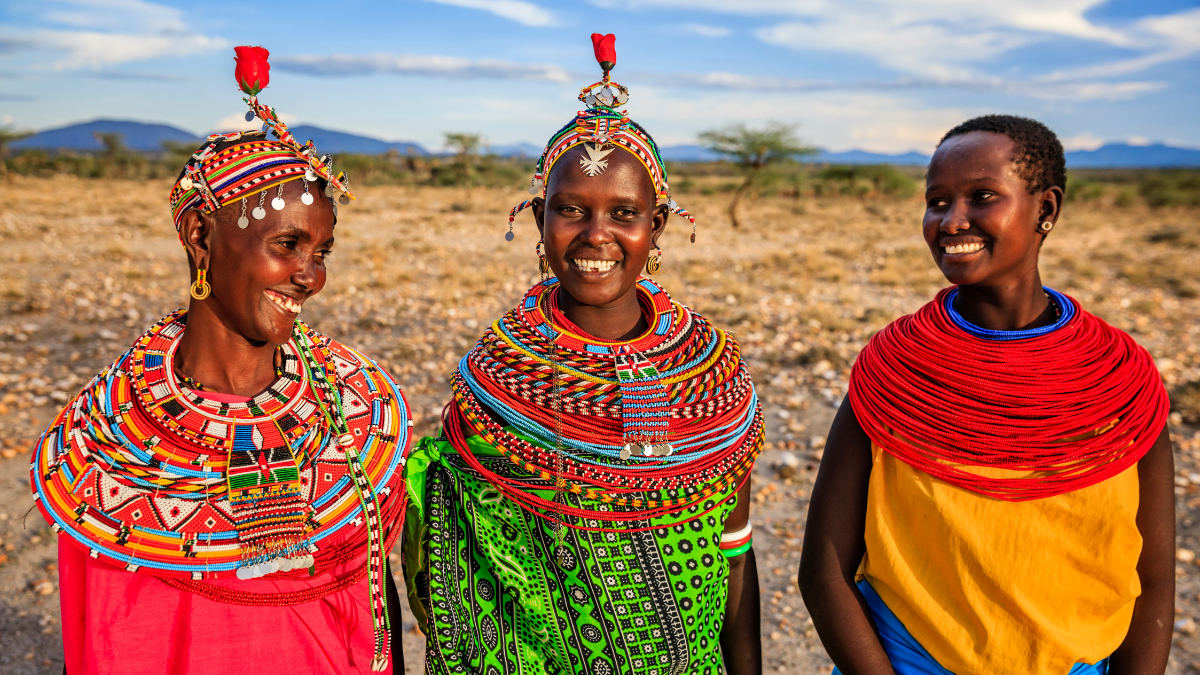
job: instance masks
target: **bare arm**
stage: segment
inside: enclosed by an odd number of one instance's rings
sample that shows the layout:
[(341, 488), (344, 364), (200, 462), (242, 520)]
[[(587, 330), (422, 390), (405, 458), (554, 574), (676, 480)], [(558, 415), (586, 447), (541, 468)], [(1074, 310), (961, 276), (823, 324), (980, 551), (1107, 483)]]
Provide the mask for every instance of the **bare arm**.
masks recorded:
[(387, 612), (389, 623), (391, 627), (390, 644), (392, 659), (392, 675), (405, 675), (405, 669), (403, 649), (403, 624), (400, 600), (397, 587), (389, 564), (385, 563)]
[[(762, 659), (759, 584), (753, 547), (746, 552), (729, 560), (728, 589), (724, 622), (720, 636), (720, 643), (725, 666), (730, 675), (760, 675), (762, 671)], [(735, 510), (726, 519), (725, 532), (735, 532), (743, 528), (749, 520), (751, 484), (748, 478), (739, 491)]]
[(855, 575), (866, 550), (864, 537), (868, 489), (872, 464), (871, 441), (859, 425), (848, 397), (843, 402), (832, 424), (810, 503), (799, 573), (799, 587), (816, 629), (828, 654), (845, 675), (873, 674), (890, 675), (894, 672), (877, 635), (865, 601), (855, 584)]
[(1170, 650), (1173, 629), (1175, 584), (1174, 563), (1175, 537), (1174, 456), (1168, 431), (1165, 426), (1155, 444), (1138, 463), (1139, 495), (1137, 525), (1144, 541), (1137, 567), (1142, 592), (1135, 602), (1131, 625), (1124, 641), (1111, 657), (1109, 672), (1113, 675), (1162, 675), (1165, 671)]

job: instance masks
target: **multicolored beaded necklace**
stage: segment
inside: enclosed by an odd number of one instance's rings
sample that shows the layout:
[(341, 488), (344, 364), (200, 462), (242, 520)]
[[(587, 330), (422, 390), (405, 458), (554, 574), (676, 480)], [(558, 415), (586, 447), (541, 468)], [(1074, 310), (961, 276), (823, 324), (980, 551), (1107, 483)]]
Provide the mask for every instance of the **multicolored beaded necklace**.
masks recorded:
[[(728, 495), (743, 483), (762, 447), (763, 421), (754, 389), (734, 341), (687, 308), (672, 302), (664, 290), (644, 277), (636, 285), (649, 328), (644, 335), (624, 342), (598, 340), (575, 328), (557, 309), (558, 280), (552, 278), (531, 288), (520, 305), (495, 323), (461, 362), (452, 383), (456, 405), (447, 409), (444, 428), (448, 438), (470, 466), (528, 511), (578, 529), (631, 531), (629, 525), (672, 511), (683, 511), (716, 495)], [(527, 480), (512, 479), (488, 470), (471, 452), (462, 429), (465, 425), (530, 474)], [(569, 506), (558, 496), (566, 491), (597, 505)], [(553, 480), (555, 499), (549, 501), (535, 493)], [(647, 491), (666, 491), (667, 497), (653, 500), (642, 494)]]
[[(395, 383), (366, 358), (323, 337), (297, 321), (291, 341), (279, 348), (278, 378), (263, 392), (243, 403), (217, 400), (180, 386), (171, 364), (186, 324), (186, 312), (179, 311), (159, 321), (62, 411), (41, 440), (31, 473), (35, 497), (54, 527), (90, 550), (92, 557), (111, 559), (132, 572), (147, 572), (176, 587), (230, 604), (285, 605), (314, 600), (368, 578), (376, 642), (376, 664), (386, 664), (390, 628), (385, 608), (384, 559), (400, 528), (383, 526), (402, 520), (406, 491), (389, 499), (402, 482), (401, 468), (409, 437), (409, 415)], [(354, 573), (305, 592), (266, 595), (237, 591), (203, 582), (235, 575), (243, 580), (274, 573), (287, 580), (320, 576), (366, 552), (368, 561)]]

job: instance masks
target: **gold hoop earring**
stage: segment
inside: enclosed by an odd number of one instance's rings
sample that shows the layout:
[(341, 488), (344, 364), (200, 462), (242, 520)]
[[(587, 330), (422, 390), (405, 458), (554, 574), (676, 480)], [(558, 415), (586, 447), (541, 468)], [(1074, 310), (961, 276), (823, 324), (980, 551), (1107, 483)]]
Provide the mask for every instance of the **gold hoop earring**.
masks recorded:
[(191, 297), (197, 300), (205, 300), (211, 293), (211, 285), (206, 281), (207, 272), (205, 268), (199, 268), (197, 271), (197, 280), (191, 285), (190, 290)]
[(1038, 225), (1038, 230), (1044, 234), (1049, 232), (1054, 228), (1054, 223), (1049, 221), (1044, 221)]
[(656, 247), (656, 254), (648, 258), (645, 268), (648, 275), (654, 275), (660, 272), (662, 251), (660, 248)]
[(551, 269), (548, 260), (544, 254), (543, 242), (539, 241), (535, 247), (539, 260), (539, 270), (542, 280), (547, 279), (551, 273)]

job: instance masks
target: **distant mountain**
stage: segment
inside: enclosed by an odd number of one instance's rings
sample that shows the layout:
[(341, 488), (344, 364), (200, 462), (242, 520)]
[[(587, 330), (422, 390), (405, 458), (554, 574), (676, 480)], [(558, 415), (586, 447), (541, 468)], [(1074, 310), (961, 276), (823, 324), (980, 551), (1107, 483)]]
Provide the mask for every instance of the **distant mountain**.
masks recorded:
[(1066, 152), (1067, 168), (1132, 168), (1143, 167), (1147, 168), (1170, 167), (1200, 167), (1200, 150), (1174, 147), (1159, 144), (1140, 146), (1124, 144), (1107, 144), (1095, 150), (1073, 151)]
[[(202, 140), (189, 132), (169, 125), (120, 120), (95, 120), (40, 132), (10, 145), (11, 150), (43, 149), (48, 150), (98, 151), (104, 148), (95, 137), (95, 133), (120, 133), (127, 148), (143, 152), (160, 152), (166, 140), (196, 145)], [(1158, 144), (1141, 146), (1113, 143), (1094, 150), (1072, 151), (1066, 153), (1068, 168), (1121, 168), (1200, 167), (1200, 149), (1179, 148)], [(290, 130), (302, 142), (311, 139), (320, 152), (334, 154), (382, 154), (393, 150), (403, 155), (431, 155), (429, 151), (414, 142), (389, 142), (370, 137), (331, 130), (309, 125), (297, 125)], [(925, 166), (930, 158), (920, 153), (886, 154), (855, 150), (836, 152), (823, 151), (804, 160), (810, 163), (848, 164), (883, 164)], [(702, 146), (686, 144), (659, 148), (666, 161), (681, 162), (714, 161), (721, 158)], [(488, 151), (499, 156), (537, 158), (544, 148), (527, 142), (489, 147)]]
[(544, 146), (538, 146), (531, 143), (524, 142), (516, 144), (491, 146), (486, 150), (490, 153), (502, 157), (522, 157), (535, 159), (539, 157), (544, 149)]
[(291, 133), (302, 143), (311, 139), (318, 151), (323, 154), (382, 154), (394, 150), (402, 155), (429, 155), (427, 151), (418, 144), (410, 142), (388, 142), (369, 137), (325, 129), (309, 125), (298, 125), (290, 128)]
[(142, 152), (161, 152), (165, 141), (175, 141), (197, 146), (202, 140), (191, 133), (169, 125), (117, 120), (96, 120), (59, 128), (46, 130), (10, 144), (10, 148), (15, 151), (30, 149), (57, 150), (70, 150), (86, 152), (103, 150), (103, 144), (95, 138), (96, 133), (121, 133), (125, 147)]
[(840, 152), (830, 152), (822, 149), (819, 154), (811, 157), (806, 157), (803, 161), (811, 163), (846, 164), (862, 164), (873, 165), (878, 164), (901, 165), (915, 165), (924, 166), (928, 164), (930, 157), (916, 152), (910, 152), (902, 154), (886, 154), (855, 150)]

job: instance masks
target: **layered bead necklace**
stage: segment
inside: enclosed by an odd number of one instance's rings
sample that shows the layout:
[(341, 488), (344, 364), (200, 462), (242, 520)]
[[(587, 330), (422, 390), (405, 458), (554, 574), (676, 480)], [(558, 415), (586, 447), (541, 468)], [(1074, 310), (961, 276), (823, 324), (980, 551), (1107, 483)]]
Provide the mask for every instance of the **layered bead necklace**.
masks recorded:
[[(409, 412), (394, 383), (365, 357), (332, 342), (297, 321), (291, 341), (279, 348), (277, 379), (263, 392), (245, 402), (226, 402), (180, 386), (171, 364), (187, 322), (185, 311), (163, 318), (65, 408), (43, 436), (31, 473), (35, 496), (55, 528), (89, 549), (92, 556), (110, 559), (130, 571), (151, 573), (170, 585), (225, 603), (248, 605), (288, 605), (320, 598), (368, 578), (376, 643), (376, 663), (386, 663), (389, 626), (385, 607), (384, 558), (400, 527), (384, 528), (402, 518), (406, 493), (401, 488), (403, 457), (409, 440)], [(204, 580), (232, 576), (248, 579), (270, 574), (289, 580), (321, 575), (367, 551), (367, 562), (349, 575), (308, 591), (264, 595), (210, 584)]]
[[(493, 325), (460, 363), (452, 382), (455, 405), (448, 407), (444, 427), (447, 437), (469, 465), (526, 510), (565, 526), (598, 531), (631, 531), (629, 525), (671, 512), (689, 510), (684, 521), (702, 516), (723, 500), (718, 498), (707, 509), (688, 509), (715, 497), (728, 497), (746, 478), (762, 447), (763, 421), (757, 399), (735, 341), (684, 306), (673, 303), (663, 289), (644, 277), (636, 287), (649, 330), (631, 341), (604, 341), (585, 335), (557, 310), (558, 281), (552, 278), (531, 288), (521, 304)], [(513, 478), (491, 471), (470, 452), (462, 426), (476, 432), (527, 474), (527, 478)], [(550, 501), (536, 494), (549, 481), (556, 496)], [(579, 505), (567, 504), (566, 492), (578, 496)]]

